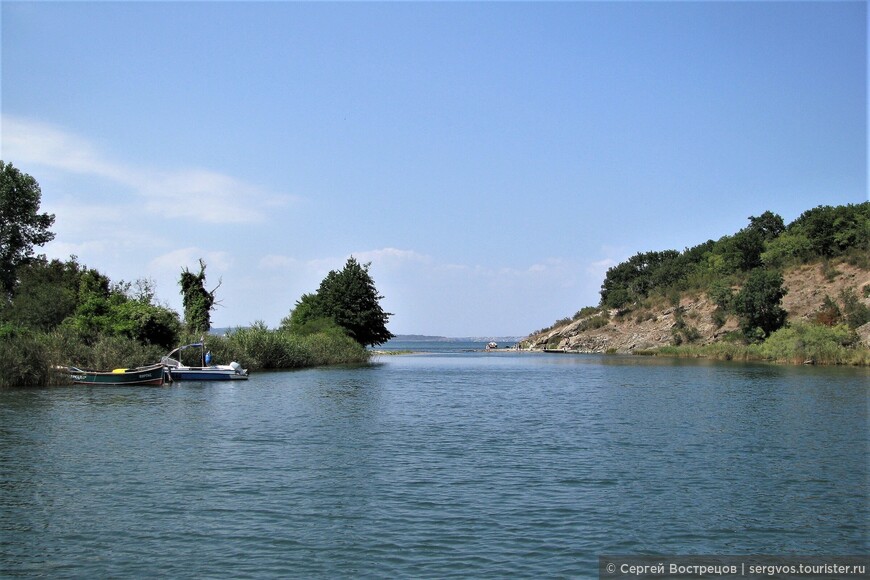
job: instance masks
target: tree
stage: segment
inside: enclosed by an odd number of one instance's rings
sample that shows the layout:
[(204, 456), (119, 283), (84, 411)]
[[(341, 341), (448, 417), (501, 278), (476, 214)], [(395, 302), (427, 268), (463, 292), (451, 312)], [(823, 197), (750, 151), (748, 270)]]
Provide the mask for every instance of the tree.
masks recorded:
[(748, 217), (750, 224), (747, 229), (757, 232), (762, 236), (765, 241), (769, 241), (774, 239), (785, 232), (786, 228), (782, 217), (775, 213), (766, 210), (762, 215), (757, 217), (753, 216)]
[(8, 297), (15, 291), (18, 267), (32, 258), (34, 246), (41, 246), (54, 239), (54, 233), (48, 231), (55, 219), (53, 214), (39, 213), (41, 190), (35, 179), (29, 175), (21, 172), (10, 163), (5, 163), (0, 159), (0, 284)]
[[(81, 342), (95, 345), (102, 337), (121, 336), (133, 339), (143, 344), (158, 345), (167, 349), (176, 344), (180, 326), (177, 312), (153, 303), (153, 289), (141, 290), (150, 282), (137, 280), (137, 288), (133, 291), (133, 284), (122, 282), (114, 285), (107, 277), (96, 270), (80, 266), (73, 256), (69, 262), (61, 263), (56, 260), (42, 267), (45, 271), (37, 281), (45, 279), (48, 292), (57, 296), (58, 303), (65, 306), (65, 311), (58, 311), (52, 319), (46, 316), (56, 311), (57, 306), (52, 306), (43, 316), (17, 319), (11, 321), (43, 330), (51, 330), (62, 313), (68, 311), (71, 302), (74, 309), (62, 321), (61, 326), (73, 332)], [(24, 310), (19, 302), (25, 299), (24, 306), (33, 304), (38, 308), (40, 303), (24, 297), (25, 291), (29, 294), (34, 285), (29, 271), (36, 269), (32, 266), (22, 269), (21, 289), (12, 302), (11, 313)], [(44, 301), (41, 293), (35, 291), (34, 296)]]
[(814, 253), (825, 258), (829, 258), (841, 255), (852, 247), (865, 251), (870, 250), (870, 201), (855, 205), (851, 204), (836, 207), (820, 206), (806, 211), (788, 227), (788, 231), (795, 234), (803, 234), (811, 243)]
[(83, 270), (73, 255), (67, 263), (56, 260), (49, 261), (43, 257), (38, 257), (19, 267), (17, 273), (17, 289), (12, 299), (2, 306), (2, 319), (16, 326), (47, 332), (55, 329), (66, 318), (74, 313), (78, 305), (79, 285)]
[(733, 300), (734, 308), (740, 319), (741, 329), (748, 340), (752, 341), (762, 339), (783, 326), (787, 316), (787, 312), (781, 308), (781, 302), (787, 291), (783, 286), (783, 277), (779, 272), (762, 268), (758, 268), (750, 272), (747, 282)]
[(179, 282), (182, 292), (185, 323), (188, 331), (192, 333), (201, 333), (208, 332), (211, 327), (210, 314), (216, 304), (215, 293), (221, 284), (220, 280), (216, 289), (209, 291), (204, 287), (206, 263), (200, 258), (200, 270), (198, 274), (194, 274), (185, 267), (181, 274)]
[(298, 333), (304, 333), (313, 328), (325, 327), (323, 319), (329, 319), (342, 328), (361, 345), (366, 346), (381, 344), (394, 336), (385, 328), (391, 314), (383, 311), (379, 303), (383, 296), (379, 295), (369, 272), (370, 263), (360, 265), (355, 258), (350, 257), (341, 271), (331, 271), (321, 283), (316, 294), (305, 294), (297, 303), (296, 307), (282, 327)]

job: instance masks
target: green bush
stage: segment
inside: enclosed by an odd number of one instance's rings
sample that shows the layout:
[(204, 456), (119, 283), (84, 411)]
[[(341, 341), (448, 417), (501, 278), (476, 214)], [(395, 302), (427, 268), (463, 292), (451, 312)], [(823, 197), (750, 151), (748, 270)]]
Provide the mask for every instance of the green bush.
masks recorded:
[(781, 307), (782, 298), (787, 292), (783, 285), (783, 277), (779, 272), (758, 268), (751, 272), (746, 283), (738, 294), (734, 297), (733, 304), (734, 309), (740, 318), (740, 325), (747, 340), (751, 341), (759, 341), (781, 327), (785, 322), (787, 314)]
[(848, 326), (853, 329), (857, 328), (869, 322), (870, 322), (870, 308), (863, 304), (858, 297), (856, 292), (851, 288), (841, 291), (841, 298), (844, 304), (843, 313)]
[(604, 327), (611, 321), (607, 314), (601, 314), (589, 318), (580, 323), (577, 328), (580, 331), (592, 330)]
[(857, 335), (844, 324), (831, 327), (813, 324), (798, 323), (774, 332), (759, 348), (759, 352), (764, 358), (775, 361), (800, 363), (809, 362), (820, 364), (852, 364), (855, 354), (852, 348), (857, 344)]
[(48, 384), (52, 366), (50, 362), (48, 350), (34, 333), (10, 331), (8, 328), (6, 333), (0, 339), (0, 356), (4, 362), (4, 371), (0, 376), (0, 386), (4, 387), (17, 386), (35, 386)]

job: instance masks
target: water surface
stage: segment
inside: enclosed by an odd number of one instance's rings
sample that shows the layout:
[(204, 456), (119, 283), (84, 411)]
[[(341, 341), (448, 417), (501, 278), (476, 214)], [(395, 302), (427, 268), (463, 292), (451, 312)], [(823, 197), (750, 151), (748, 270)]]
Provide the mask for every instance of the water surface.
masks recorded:
[(443, 352), (425, 355), (381, 356), (373, 365), (255, 374), (247, 382), (179, 383), (165, 388), (87, 387), (0, 391), (0, 575), (234, 577), (597, 577), (597, 556), (604, 553), (759, 554), (851, 554), (868, 552), (868, 374), (867, 370), (747, 365), (642, 358), (506, 353)]

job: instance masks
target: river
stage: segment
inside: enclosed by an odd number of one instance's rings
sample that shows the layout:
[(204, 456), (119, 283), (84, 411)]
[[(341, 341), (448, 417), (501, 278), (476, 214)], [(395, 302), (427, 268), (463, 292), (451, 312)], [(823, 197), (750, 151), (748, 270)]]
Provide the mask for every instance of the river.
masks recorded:
[(598, 554), (862, 554), (868, 552), (868, 409), (870, 374), (866, 369), (775, 366), (637, 357), (453, 351), (376, 357), (372, 365), (253, 374), (248, 382), (180, 383), (165, 387), (73, 387), (0, 391), (0, 576), (97, 577), (257, 577), (597, 578)]

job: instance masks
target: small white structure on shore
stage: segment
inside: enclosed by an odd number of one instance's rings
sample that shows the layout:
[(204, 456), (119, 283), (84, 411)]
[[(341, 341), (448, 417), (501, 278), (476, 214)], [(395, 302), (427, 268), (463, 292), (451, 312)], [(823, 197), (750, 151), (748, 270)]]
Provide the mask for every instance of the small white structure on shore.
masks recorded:
[(496, 349), (498, 348), (498, 344), (494, 341), (490, 341), (486, 346), (486, 350), (491, 350)]

